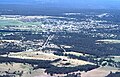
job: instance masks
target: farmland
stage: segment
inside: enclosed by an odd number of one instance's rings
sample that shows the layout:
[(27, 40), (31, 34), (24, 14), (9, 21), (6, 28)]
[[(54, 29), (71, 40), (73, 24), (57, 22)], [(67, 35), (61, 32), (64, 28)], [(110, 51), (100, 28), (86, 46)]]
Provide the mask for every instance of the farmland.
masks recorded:
[[(37, 77), (41, 76), (56, 77), (60, 76), (61, 77), (65, 77), (71, 75), (85, 77), (91, 76), (92, 77), (97, 77), (98, 73), (100, 77), (107, 76), (111, 72), (115, 73), (116, 72), (120, 72), (119, 70), (120, 66), (120, 59), (119, 61), (120, 55), (120, 35), (119, 31), (120, 29), (119, 22), (115, 21), (116, 19), (117, 12), (105, 11), (100, 12), (98, 11), (91, 11), (95, 13), (91, 13), (88, 11), (89, 12), (72, 13), (70, 12), (62, 13), (59, 15), (26, 15), (0, 15), (0, 67), (1, 71), (0, 72), (0, 76), (10, 75), (11, 76), (20, 77), (18, 76), (25, 77)], [(18, 68), (13, 68), (13, 67), (17, 67)]]

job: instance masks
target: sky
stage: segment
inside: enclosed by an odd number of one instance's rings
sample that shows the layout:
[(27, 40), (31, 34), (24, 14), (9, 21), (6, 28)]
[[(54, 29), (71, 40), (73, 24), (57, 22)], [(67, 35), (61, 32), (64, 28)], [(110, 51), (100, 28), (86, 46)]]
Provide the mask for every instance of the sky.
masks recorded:
[(47, 5), (56, 7), (60, 7), (75, 8), (84, 8), (99, 9), (120, 9), (120, 0), (0, 0), (0, 4), (24, 4), (28, 5), (26, 4), (37, 5), (46, 5), (47, 7)]

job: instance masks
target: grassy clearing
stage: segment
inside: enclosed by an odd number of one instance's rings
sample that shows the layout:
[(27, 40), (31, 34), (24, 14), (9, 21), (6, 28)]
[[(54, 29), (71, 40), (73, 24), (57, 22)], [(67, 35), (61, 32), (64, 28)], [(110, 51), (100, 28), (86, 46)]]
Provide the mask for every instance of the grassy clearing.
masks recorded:
[(120, 43), (120, 40), (107, 39), (103, 40), (98, 40), (95, 42), (101, 43), (102, 42), (103, 43), (110, 44), (114, 44), (117, 43), (115, 44)]
[[(27, 51), (25, 52), (11, 53), (7, 56), (10, 57), (14, 58), (27, 59), (31, 59), (44, 60), (49, 60), (53, 61), (53, 60), (61, 58), (60, 59), (62, 60), (54, 63), (52, 63), (52, 64), (59, 67), (64, 67), (62, 66), (67, 67), (72, 67), (76, 66), (89, 64), (94, 65), (94, 63), (89, 62), (81, 60), (75, 59), (71, 59), (65, 56), (58, 56), (53, 54), (45, 53), (38, 51), (33, 51), (29, 52), (31, 51)], [(67, 63), (71, 63), (68, 65), (63, 65)], [(5, 57), (8, 55), (1, 55)]]
[(69, 54), (77, 56), (89, 56), (89, 54), (85, 54), (76, 52), (64, 52), (64, 54)]
[(110, 56), (114, 58), (111, 59), (114, 60), (116, 62), (120, 62), (120, 56)]

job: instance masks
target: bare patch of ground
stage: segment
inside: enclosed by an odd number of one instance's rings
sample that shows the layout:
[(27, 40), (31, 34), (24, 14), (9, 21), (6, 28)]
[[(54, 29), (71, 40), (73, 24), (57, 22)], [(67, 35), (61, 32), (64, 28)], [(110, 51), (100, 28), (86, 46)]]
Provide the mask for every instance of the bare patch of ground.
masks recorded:
[(98, 68), (87, 72), (83, 72), (81, 75), (81, 77), (103, 77), (107, 76), (110, 72), (119, 72), (120, 70), (117, 68), (106, 66), (104, 67), (100, 67)]
[[(6, 70), (9, 74), (10, 75), (15, 75), (15, 77), (19, 77), (19, 75), (17, 75), (17, 73), (23, 72), (21, 77), (51, 77), (45, 73), (44, 74), (45, 69), (43, 69), (33, 70), (33, 67), (32, 66), (28, 64), (16, 63), (10, 63), (12, 64), (6, 63), (1, 63), (0, 66), (0, 75), (6, 75)], [(16, 72), (16, 74), (15, 74), (12, 73)]]

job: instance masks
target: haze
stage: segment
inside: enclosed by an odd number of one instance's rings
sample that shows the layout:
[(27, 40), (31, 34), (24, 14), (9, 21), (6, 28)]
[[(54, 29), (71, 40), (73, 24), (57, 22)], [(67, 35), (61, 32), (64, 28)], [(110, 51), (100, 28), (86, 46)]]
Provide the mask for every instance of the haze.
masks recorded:
[(49, 6), (47, 5), (57, 7), (72, 8), (78, 8), (93, 9), (119, 9), (120, 5), (119, 6), (120, 2), (119, 0), (1, 0), (0, 3), (1, 4), (24, 4), (28, 5), (26, 4), (35, 5), (42, 5)]

